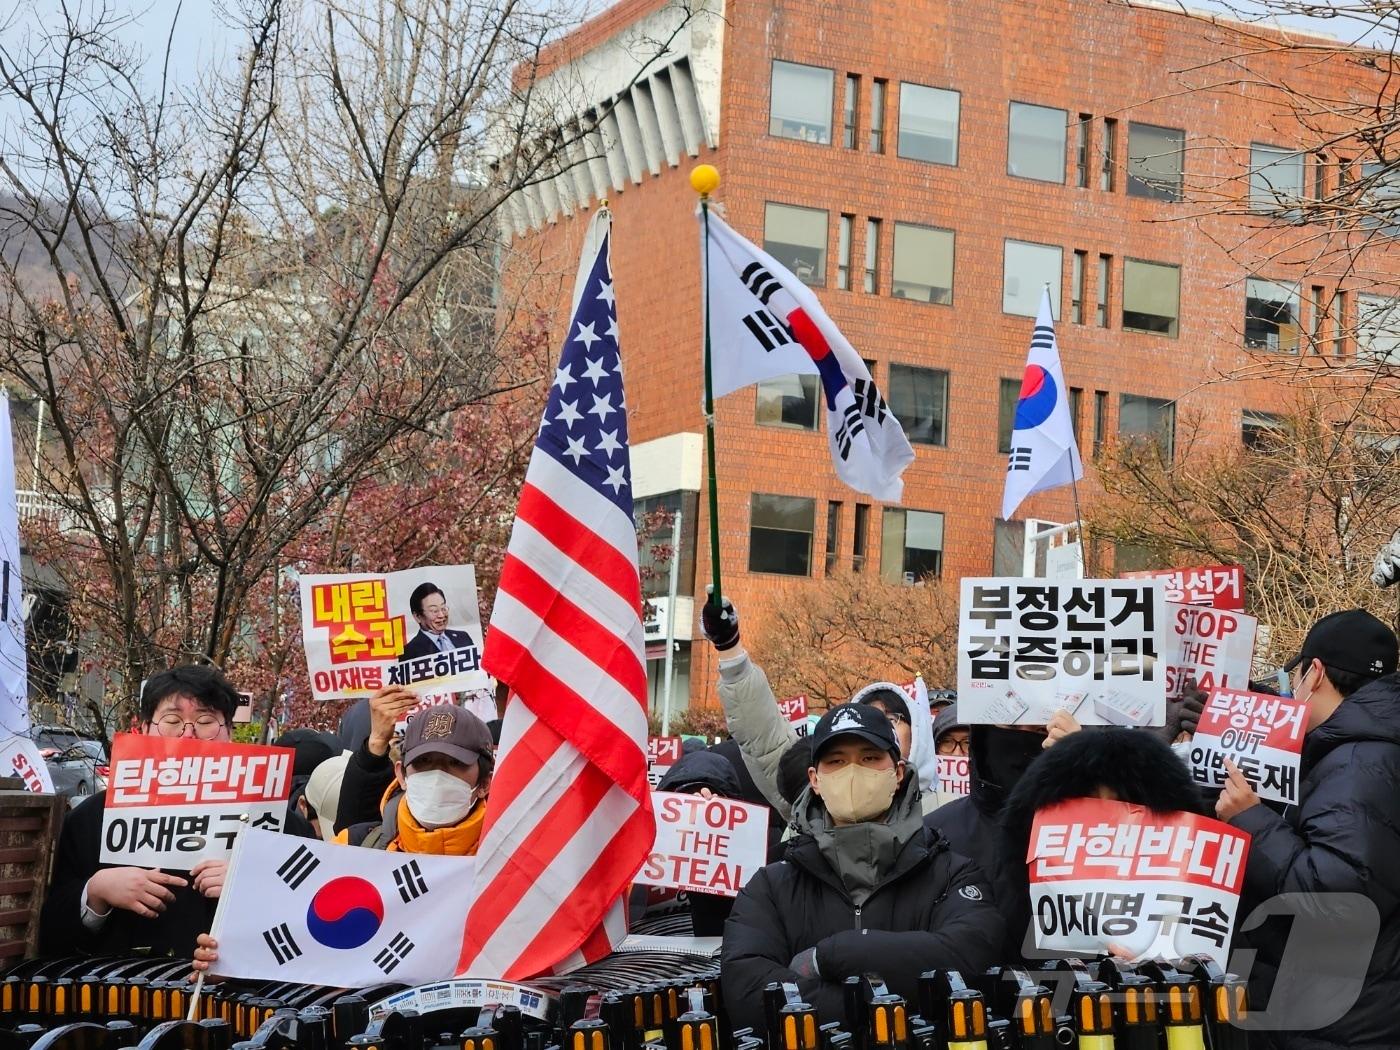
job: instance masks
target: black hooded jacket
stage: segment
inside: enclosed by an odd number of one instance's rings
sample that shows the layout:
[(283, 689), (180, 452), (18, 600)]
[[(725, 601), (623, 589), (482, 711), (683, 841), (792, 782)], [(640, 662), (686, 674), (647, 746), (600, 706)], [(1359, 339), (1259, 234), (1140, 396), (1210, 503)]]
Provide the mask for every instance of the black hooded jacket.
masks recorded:
[[(764, 1027), (762, 991), (769, 982), (796, 982), (804, 1000), (816, 1008), (822, 1023), (844, 1019), (842, 984), (845, 977), (873, 973), (883, 976), (891, 991), (913, 1001), (919, 974), (930, 969), (956, 969), (968, 974), (980, 973), (995, 961), (1002, 935), (1000, 918), (990, 902), (987, 882), (974, 864), (950, 850), (946, 841), (920, 823), (917, 777), (910, 774), (899, 789), (890, 812), (913, 815), (912, 834), (859, 908), (838, 872), (831, 866), (812, 832), (790, 841), (785, 860), (762, 868), (741, 891), (724, 932), (721, 963), (724, 998), (733, 1027)], [(815, 947), (818, 976), (800, 976), (789, 966), (796, 956)], [(825, 823), (821, 801), (806, 793), (799, 798), (798, 809), (819, 810)], [(810, 830), (813, 823), (797, 817), (799, 830)]]
[[(1367, 684), (1345, 699), (1328, 720), (1305, 736), (1300, 766), (1300, 803), (1279, 815), (1261, 804), (1237, 814), (1229, 823), (1252, 835), (1239, 914), (1248, 929), (1250, 911), (1280, 894), (1300, 895), (1288, 898), (1299, 913), (1291, 922), (1293, 944), (1281, 969), (1286, 932), (1276, 921), (1249, 932), (1250, 943), (1258, 952), (1250, 983), (1251, 999), (1262, 1004), (1267, 994), (1270, 1014), (1296, 1003), (1353, 1003), (1343, 1016), (1318, 1030), (1273, 1035), (1276, 1046), (1309, 1050), (1337, 1047), (1374, 1048), (1400, 1046), (1400, 853), (1400, 675), (1393, 674)], [(1380, 926), (1359, 990), (1343, 973), (1348, 963), (1361, 963), (1377, 918)], [(1362, 895), (1375, 906), (1367, 917), (1334, 895)]]

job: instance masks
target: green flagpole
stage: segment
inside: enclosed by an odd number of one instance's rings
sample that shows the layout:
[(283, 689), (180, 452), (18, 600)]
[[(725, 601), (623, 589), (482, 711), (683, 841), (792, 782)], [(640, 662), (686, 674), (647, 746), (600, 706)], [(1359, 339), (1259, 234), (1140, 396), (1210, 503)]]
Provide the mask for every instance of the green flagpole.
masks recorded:
[(709, 196), (719, 186), (720, 175), (712, 165), (702, 164), (691, 170), (690, 181), (693, 189), (699, 194), (703, 228), (702, 291), (704, 366), (704, 408), (706, 436), (709, 524), (713, 587), (709, 601), (718, 609), (722, 604), (722, 598), (717, 500), (715, 437), (711, 350), (709, 265)]

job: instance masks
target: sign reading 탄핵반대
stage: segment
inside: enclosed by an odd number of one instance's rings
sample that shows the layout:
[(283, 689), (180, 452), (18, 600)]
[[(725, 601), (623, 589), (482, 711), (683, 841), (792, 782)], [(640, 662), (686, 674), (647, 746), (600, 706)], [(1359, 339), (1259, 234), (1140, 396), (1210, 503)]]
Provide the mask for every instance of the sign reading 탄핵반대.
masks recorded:
[(189, 870), (201, 860), (227, 858), (246, 817), (248, 826), (277, 832), (282, 829), (291, 787), (294, 752), (288, 748), (130, 734), (115, 737), (104, 812), (100, 860), (104, 863)]
[(480, 642), (482, 638), (474, 570), (470, 565), (421, 567), (397, 572), (301, 576), (300, 584), (304, 646), (313, 698), (319, 700), (366, 697), (385, 685), (400, 685), (422, 692), (440, 693), (487, 688), (490, 678), (481, 668)]
[(1024, 578), (964, 578), (961, 590), (958, 663), (958, 710), (961, 721), (973, 724), (1046, 724), (1058, 710), (1066, 710), (1082, 724), (1106, 724), (1131, 727), (1164, 725), (1166, 709), (1167, 662), (1172, 653), (1162, 585), (1155, 581), (1088, 580), (1059, 582)]

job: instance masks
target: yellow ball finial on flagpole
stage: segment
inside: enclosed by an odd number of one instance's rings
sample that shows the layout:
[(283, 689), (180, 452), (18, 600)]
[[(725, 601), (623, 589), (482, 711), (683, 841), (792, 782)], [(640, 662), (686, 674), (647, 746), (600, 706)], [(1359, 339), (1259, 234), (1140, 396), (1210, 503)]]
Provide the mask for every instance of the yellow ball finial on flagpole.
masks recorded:
[(717, 189), (720, 183), (720, 174), (714, 166), (709, 164), (700, 164), (693, 168), (690, 174), (690, 183), (694, 191), (704, 197), (708, 197)]

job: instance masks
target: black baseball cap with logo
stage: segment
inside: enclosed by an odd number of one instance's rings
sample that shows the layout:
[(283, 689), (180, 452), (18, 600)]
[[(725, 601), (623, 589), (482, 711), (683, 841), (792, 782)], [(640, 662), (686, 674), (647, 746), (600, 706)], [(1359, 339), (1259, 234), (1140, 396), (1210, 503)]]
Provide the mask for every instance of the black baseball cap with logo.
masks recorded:
[(1378, 677), (1396, 672), (1400, 644), (1394, 632), (1384, 623), (1364, 610), (1352, 609), (1330, 614), (1320, 619), (1310, 629), (1298, 655), (1285, 666), (1284, 670), (1290, 672), (1304, 662), (1317, 658), (1327, 667), (1366, 677)]
[(897, 761), (900, 757), (899, 745), (889, 720), (885, 713), (870, 705), (861, 703), (848, 703), (828, 709), (814, 728), (811, 736), (813, 763), (817, 761), (826, 747), (838, 737), (852, 736), (864, 740), (893, 754)]

